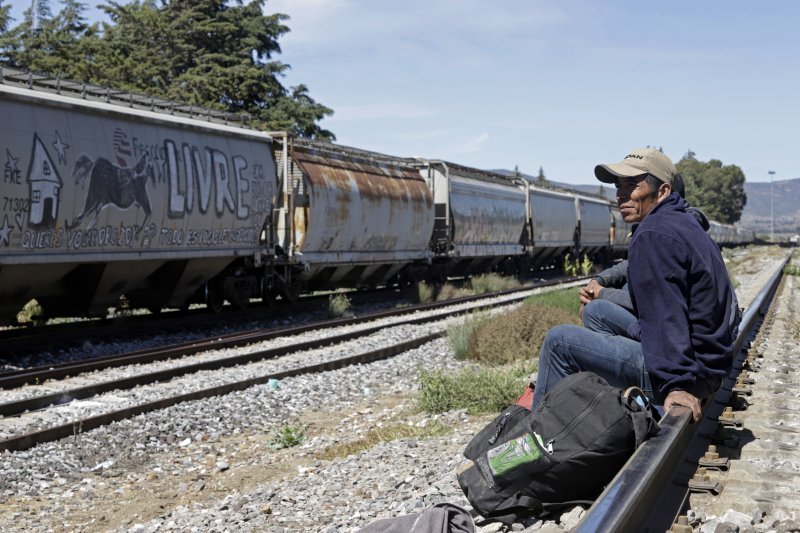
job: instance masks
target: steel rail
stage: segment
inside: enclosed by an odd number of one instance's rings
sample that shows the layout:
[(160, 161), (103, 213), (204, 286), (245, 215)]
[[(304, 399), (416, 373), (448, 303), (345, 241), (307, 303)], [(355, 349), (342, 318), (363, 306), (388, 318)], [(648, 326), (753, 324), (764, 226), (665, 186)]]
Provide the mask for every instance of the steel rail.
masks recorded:
[(235, 382), (212, 387), (172, 397), (157, 400), (61, 425), (32, 432), (0, 441), (0, 451), (23, 451), (39, 444), (77, 435), (83, 432), (142, 414), (162, 409), (185, 402), (213, 397), (247, 389), (253, 386), (267, 383), (272, 379), (280, 380), (303, 374), (305, 375), (339, 369), (351, 365), (368, 363), (387, 358), (418, 347), (437, 338), (441, 337), (444, 333), (434, 333), (388, 347), (348, 357), (283, 371)]
[(774, 295), (789, 257), (788, 256), (745, 311), (733, 349), (734, 357), (733, 369), (712, 400), (705, 404), (700, 423), (692, 425), (690, 409), (680, 406), (671, 408), (660, 421), (661, 431), (642, 445), (629, 460), (593, 504), (573, 531), (579, 533), (668, 531), (687, 498), (689, 489), (687, 483), (697, 465), (697, 461), (710, 440), (722, 410), (727, 405), (739, 373), (747, 356), (746, 346), (765, 313)]
[[(97, 318), (68, 323), (0, 330), (0, 344), (3, 348), (5, 360), (13, 359), (14, 354), (39, 349), (43, 346), (55, 346), (82, 343), (91, 335), (92, 340), (111, 340), (128, 337), (132, 334), (151, 333), (155, 330), (173, 332), (177, 329), (196, 328), (200, 325), (214, 326), (223, 319), (227, 321), (250, 320), (267, 320), (279, 317), (285, 317), (287, 313), (301, 313), (320, 309), (328, 299), (329, 294), (304, 296), (294, 303), (284, 306), (273, 306), (262, 303), (255, 303), (246, 309), (226, 309), (223, 314), (210, 312), (204, 308), (182, 311), (172, 311), (156, 314), (109, 318)], [(371, 290), (345, 293), (355, 303), (368, 303), (381, 297), (386, 300), (386, 291)], [(20, 370), (0, 371), (0, 377), (12, 375)]]
[[(88, 385), (83, 387), (64, 390), (0, 404), (0, 416), (12, 416), (92, 397), (99, 394), (116, 390), (128, 390), (138, 386), (167, 381), (176, 377), (200, 371), (216, 370), (278, 357), (294, 352), (310, 350), (348, 341), (375, 333), (388, 327), (419, 324), (433, 321), (465, 313), (463, 309), (431, 316), (411, 318), (398, 323), (373, 326), (356, 331), (249, 353), (205, 361), (153, 372), (138, 374), (130, 377)], [(175, 346), (177, 355), (211, 349), (218, 349), (236, 344), (246, 344), (239, 336), (229, 342), (220, 342), (216, 339), (210, 339), (207, 345), (198, 342)], [(160, 358), (164, 358), (169, 349), (160, 349), (149, 353), (122, 357), (122, 361), (126, 364), (136, 363), (140, 364)], [(320, 324), (312, 324), (266, 334), (268, 339), (318, 329)], [(478, 306), (473, 309), (486, 309), (510, 304), (527, 297), (527, 295), (509, 300)], [(454, 299), (447, 302), (427, 305), (426, 308), (438, 308), (453, 305)], [(342, 319), (328, 322), (334, 325), (353, 323), (352, 319)], [(256, 342), (266, 338), (255, 339), (250, 335), (248, 342)], [(71, 373), (86, 370), (73, 367)], [(378, 315), (387, 315), (385, 311)]]
[[(33, 383), (41, 384), (47, 380), (73, 376), (80, 373), (133, 364), (142, 364), (190, 355), (205, 350), (231, 348), (269, 340), (279, 337), (297, 335), (305, 332), (359, 324), (380, 319), (438, 309), (444, 307), (556, 285), (586, 279), (572, 277), (567, 280), (559, 279), (535, 283), (529, 286), (473, 296), (466, 296), (445, 301), (365, 314), (358, 317), (344, 318), (321, 321), (298, 326), (269, 330), (253, 330), (191, 341), (170, 346), (127, 353), (48, 365), (0, 374), (0, 389), (9, 389)], [(0, 405), (0, 416), (14, 413), (4, 413)]]

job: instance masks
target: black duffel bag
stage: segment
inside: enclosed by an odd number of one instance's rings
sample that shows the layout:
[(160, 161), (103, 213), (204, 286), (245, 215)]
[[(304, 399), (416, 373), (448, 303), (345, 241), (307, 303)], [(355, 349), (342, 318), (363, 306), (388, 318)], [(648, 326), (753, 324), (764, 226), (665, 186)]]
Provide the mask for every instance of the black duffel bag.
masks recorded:
[(511, 405), (471, 440), (463, 454), (474, 463), (458, 474), (459, 484), (476, 512), (484, 517), (511, 524), (539, 514), (551, 508), (593, 501), (641, 443), (659, 431), (658, 422), (642, 391), (635, 387), (624, 390), (612, 386), (592, 372), (581, 372), (564, 378), (547, 394), (534, 413), (518, 405)]

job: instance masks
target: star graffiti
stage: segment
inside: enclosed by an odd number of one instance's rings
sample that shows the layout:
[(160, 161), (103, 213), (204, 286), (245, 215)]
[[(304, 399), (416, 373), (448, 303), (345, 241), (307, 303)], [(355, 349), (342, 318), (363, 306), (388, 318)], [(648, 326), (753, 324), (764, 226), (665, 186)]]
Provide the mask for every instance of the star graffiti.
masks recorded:
[(63, 142), (58, 131), (56, 129), (56, 140), (52, 144), (57, 151), (59, 163), (66, 164), (66, 151), (69, 147), (69, 145)]
[(6, 150), (7, 156), (7, 162), (6, 164), (10, 171), (15, 172), (18, 170), (17, 164), (19, 160), (19, 158), (14, 158), (8, 149)]
[(0, 246), (10, 247), (10, 234), (13, 228), (9, 223), (8, 216), (4, 216), (3, 225), (0, 229)]

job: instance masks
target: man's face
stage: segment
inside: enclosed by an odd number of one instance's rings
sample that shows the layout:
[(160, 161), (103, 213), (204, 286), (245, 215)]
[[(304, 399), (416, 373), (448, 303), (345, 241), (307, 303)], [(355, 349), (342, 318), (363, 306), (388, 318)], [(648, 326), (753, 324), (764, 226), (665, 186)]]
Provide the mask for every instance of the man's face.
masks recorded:
[(637, 223), (642, 221), (645, 217), (659, 202), (658, 192), (650, 188), (644, 176), (640, 177), (626, 178), (618, 178), (616, 186), (616, 194), (621, 216), (626, 223)]

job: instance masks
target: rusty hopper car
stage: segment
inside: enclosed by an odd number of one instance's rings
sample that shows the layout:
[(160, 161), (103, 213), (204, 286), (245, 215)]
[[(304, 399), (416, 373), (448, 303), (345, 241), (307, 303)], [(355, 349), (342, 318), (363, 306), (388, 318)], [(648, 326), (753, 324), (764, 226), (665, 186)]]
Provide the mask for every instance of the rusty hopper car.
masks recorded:
[(443, 161), (421, 161), (424, 166), (421, 171), (433, 193), (436, 211), (436, 220), (431, 246), (439, 263), (447, 268), (441, 275), (461, 276), (487, 272), (496, 267), (504, 260), (511, 260), (500, 267), (509, 273), (519, 268), (513, 261), (523, 259), (522, 235), (526, 218), (526, 197), (523, 183), (504, 176)]
[(37, 90), (0, 84), (0, 153), (4, 167), (0, 205), (0, 319), (8, 322), (28, 299), (36, 298), (48, 314), (102, 314), (124, 294), (134, 305), (153, 309), (182, 305), (205, 286), (211, 298), (246, 299), (254, 279), (236, 280), (239, 271), (254, 271), (265, 261), (262, 234), (272, 212), (275, 183), (275, 169), (270, 136), (259, 132), (148, 110), (148, 100), (130, 94), (124, 105), (104, 101), (111, 92), (87, 91), (85, 85), (78, 97), (65, 95), (61, 84), (45, 84)]
[(431, 254), (428, 245), (434, 222), (432, 194), (420, 176), (416, 161), (356, 149), (293, 138), (289, 143), (276, 140), (275, 152), (278, 163), (279, 187), (275, 223), (279, 259), (276, 280), (271, 286), (291, 295), (303, 290), (344, 287), (367, 287), (385, 284), (407, 267), (417, 265), (424, 267), (430, 262)]

